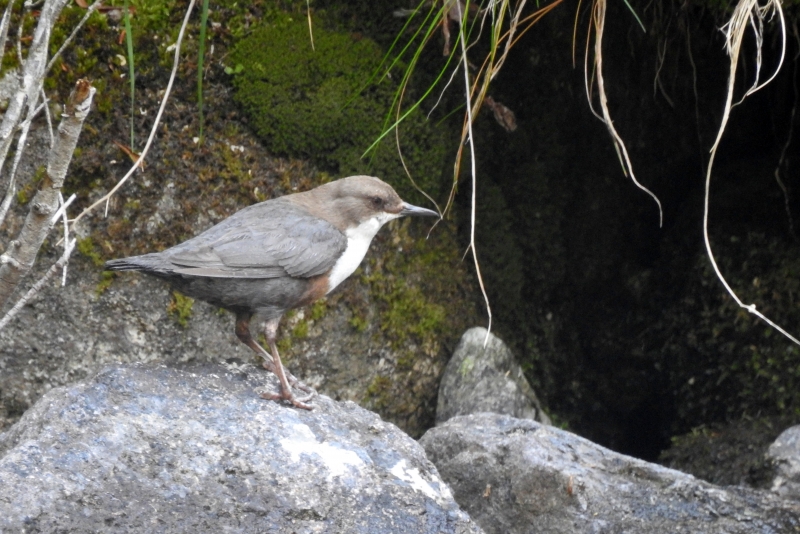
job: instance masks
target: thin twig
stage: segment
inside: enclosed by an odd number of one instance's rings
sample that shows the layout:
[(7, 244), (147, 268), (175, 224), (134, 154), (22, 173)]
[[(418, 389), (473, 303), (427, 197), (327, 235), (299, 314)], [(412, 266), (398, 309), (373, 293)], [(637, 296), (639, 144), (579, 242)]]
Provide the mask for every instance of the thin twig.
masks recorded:
[(43, 109), (45, 113), (46, 123), (47, 121), (48, 130), (50, 141), (50, 147), (53, 147), (55, 137), (54, 137), (52, 121), (49, 108), (49, 102), (43, 87), (42, 86), (41, 92), (41, 96), (43, 104)]
[[(593, 90), (596, 67), (596, 63), (592, 63), (592, 74), (590, 78), (589, 73), (589, 59), (592, 30), (592, 24), (590, 23), (588, 28), (585, 48), (584, 65), (584, 85), (588, 104), (591, 112), (595, 117), (601, 121), (605, 119), (595, 110), (592, 96)], [(594, 9), (594, 5), (592, 5), (592, 13)]]
[(514, 35), (517, 29), (523, 9), (526, 3), (526, 0), (522, 0), (518, 3), (516, 11), (512, 16), (510, 23), (510, 27), (505, 37), (506, 39), (506, 45), (502, 54), (495, 64), (491, 77), (493, 79), (498, 74), (504, 63), (514, 43)]
[(17, 29), (17, 38), (15, 46), (17, 57), (18, 62), (21, 66), (24, 61), (22, 53), (22, 42), (24, 25), (23, 23), (26, 12), (30, 10), (30, 6), (26, 3), (23, 3), (23, 7), (22, 11), (20, 15), (20, 23)]
[[(60, 207), (56, 215), (60, 214), (64, 233), (64, 252), (67, 253), (67, 247), (70, 242), (69, 237), (69, 226), (66, 211), (68, 207), (76, 198), (76, 194), (73, 193), (65, 203), (60, 192), (59, 197)], [(65, 261), (62, 271), (62, 281), (61, 286), (66, 287), (67, 269), (67, 264)]]
[[(411, 182), (414, 188), (427, 198), (435, 207), (440, 216), (440, 221), (442, 217), (442, 212), (437, 202), (425, 191), (417, 184), (406, 164), (401, 147), (399, 131), (401, 106), (406, 86), (403, 86), (397, 107), (396, 116), (397, 121), (395, 127), (395, 137), (397, 152), (405, 173)], [(434, 225), (438, 224), (438, 220)]]
[(88, 20), (92, 13), (98, 9), (102, 4), (103, 0), (96, 0), (87, 10), (84, 16), (75, 27), (72, 32), (59, 49), (51, 58), (46, 67), (45, 72), (49, 72), (52, 68), (57, 60), (68, 46), (70, 45), (75, 38), (77, 34), (82, 28)]
[(62, 218), (68, 207), (73, 201), (77, 198), (75, 193), (73, 193), (66, 202), (63, 201), (63, 197), (60, 196), (59, 199), (60, 206), (58, 210), (54, 214), (51, 220), (51, 224), (55, 224), (59, 218)]
[[(667, 44), (666, 37), (657, 43), (657, 48), (658, 64), (654, 80), (654, 98), (658, 90), (660, 90), (663, 97), (672, 108), (675, 108), (674, 103), (667, 93), (663, 85), (660, 75), (665, 62), (667, 49)], [(665, 31), (665, 32), (669, 30), (669, 23)]]

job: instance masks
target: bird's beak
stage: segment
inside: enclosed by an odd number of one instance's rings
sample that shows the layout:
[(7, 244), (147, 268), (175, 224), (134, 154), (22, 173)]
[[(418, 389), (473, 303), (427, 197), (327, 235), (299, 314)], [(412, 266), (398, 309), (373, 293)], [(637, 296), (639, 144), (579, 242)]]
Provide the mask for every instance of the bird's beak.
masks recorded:
[(412, 205), (403, 201), (403, 207), (399, 214), (401, 216), (417, 216), (440, 217), (438, 213), (432, 210)]

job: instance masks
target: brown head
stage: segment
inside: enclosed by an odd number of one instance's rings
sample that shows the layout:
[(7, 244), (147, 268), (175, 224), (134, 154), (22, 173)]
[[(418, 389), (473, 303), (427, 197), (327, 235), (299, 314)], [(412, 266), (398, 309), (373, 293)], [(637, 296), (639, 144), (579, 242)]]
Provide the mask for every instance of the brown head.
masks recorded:
[(291, 195), (291, 200), (305, 207), (309, 212), (328, 221), (343, 232), (369, 222), (376, 224), (378, 228), (390, 220), (404, 216), (425, 216), (440, 217), (435, 211), (411, 205), (403, 201), (392, 187), (378, 178), (367, 176), (352, 176), (327, 183), (307, 192)]

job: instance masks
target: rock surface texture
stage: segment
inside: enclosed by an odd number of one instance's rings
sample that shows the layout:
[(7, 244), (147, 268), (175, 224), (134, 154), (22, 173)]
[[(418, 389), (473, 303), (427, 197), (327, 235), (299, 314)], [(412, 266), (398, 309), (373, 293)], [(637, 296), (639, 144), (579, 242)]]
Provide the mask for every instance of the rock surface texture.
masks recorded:
[(335, 403), (325, 396), (314, 399), (317, 408), (310, 413), (260, 399), (253, 389), (278, 386), (271, 375), (254, 367), (232, 368), (212, 365), (182, 369), (140, 364), (113, 366), (72, 387), (51, 389), (23, 418), (0, 437), (0, 532), (184, 532), (369, 533), (478, 533), (482, 532), (457, 505), (420, 446), (396, 427), (352, 403)]
[(509, 349), (502, 340), (491, 334), (485, 345), (487, 330), (481, 327), (474, 327), (464, 333), (447, 366), (440, 385), (436, 415), (436, 423), (440, 424), (455, 416), (483, 412), (492, 412), (539, 421), (545, 424), (551, 424), (550, 419), (543, 410), (539, 401)]
[(783, 497), (800, 501), (800, 425), (791, 427), (784, 431), (768, 449), (767, 456), (775, 465), (776, 469), (775, 477), (772, 484), (772, 490)]
[(669, 533), (740, 534), (797, 532), (800, 527), (800, 503), (781, 499), (769, 492), (737, 487), (718, 487), (677, 471), (618, 454), (570, 433), (534, 422), (495, 414), (477, 414), (457, 417), (428, 431), (421, 440), (429, 457), (453, 491), (458, 502), (487, 533), (507, 534), (526, 533)]

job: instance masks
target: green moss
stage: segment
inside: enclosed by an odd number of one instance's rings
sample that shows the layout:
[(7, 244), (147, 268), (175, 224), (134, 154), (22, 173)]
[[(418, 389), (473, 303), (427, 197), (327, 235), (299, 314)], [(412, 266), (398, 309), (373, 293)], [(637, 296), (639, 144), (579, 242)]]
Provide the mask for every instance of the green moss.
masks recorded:
[(431, 339), (440, 333), (444, 325), (445, 311), (442, 305), (431, 300), (429, 295), (425, 295), (418, 287), (394, 283), (387, 293), (380, 296), (389, 305), (381, 316), (381, 329), (385, 332), (390, 333), (393, 343), (397, 347), (406, 344), (411, 336), (421, 339)]
[(105, 262), (100, 253), (100, 249), (95, 244), (91, 236), (83, 239), (78, 239), (77, 246), (79, 252), (90, 260), (97, 267), (102, 267)]
[(302, 339), (307, 337), (309, 329), (309, 324), (307, 320), (302, 320), (293, 328), (292, 333), (292, 337), (296, 339)]
[(245, 167), (243, 160), (240, 154), (231, 149), (231, 147), (225, 144), (219, 144), (216, 152), (219, 160), (223, 165), (223, 169), (216, 171), (221, 178), (241, 183), (247, 182), (251, 179), (251, 175)]
[[(242, 64), (241, 72), (235, 75), (236, 99), (249, 114), (254, 130), (268, 142), (270, 149), (280, 154), (308, 158), (324, 168), (339, 175), (362, 174), (366, 173), (378, 175), (396, 187), (402, 196), (412, 198), (417, 194), (408, 182), (396, 151), (394, 135), (389, 135), (367, 159), (361, 159), (362, 154), (382, 132), (385, 114), (391, 107), (396, 85), (391, 79), (384, 77), (371, 81), (384, 56), (382, 50), (371, 40), (328, 30), (320, 25), (314, 27), (314, 50), (311, 46), (306, 19), (284, 17), (275, 23), (259, 27), (237, 44), (231, 55), (231, 64)], [(443, 131), (428, 122), (421, 110), (412, 113), (401, 126), (401, 142), (406, 163), (421, 187), (434, 195), (438, 194), (446, 158)]]
[(100, 275), (101, 279), (95, 289), (96, 296), (101, 296), (111, 285), (113, 281), (116, 277), (116, 273), (108, 271), (104, 271)]
[[(399, 224), (391, 224), (391, 251), (371, 258), (360, 279), (369, 289), (369, 300), (377, 310), (378, 326), (382, 335), (390, 344), (396, 359), (396, 371), (403, 372), (412, 371), (420, 361), (427, 367), (443, 356), (443, 344), (451, 341), (468, 327), (476, 323), (477, 319), (473, 302), (465, 298), (470, 282), (462, 267), (452, 232), (442, 228), (429, 238), (416, 236), (409, 229), (427, 235), (425, 229), (417, 228), (413, 221), (405, 221)], [(358, 329), (367, 329), (366, 308), (357, 301), (348, 304), (353, 313), (349, 323)]]
[(167, 313), (174, 318), (180, 326), (184, 328), (186, 327), (191, 316), (194, 299), (190, 297), (188, 297), (177, 291), (173, 291), (171, 300), (167, 307)]
[(464, 378), (467, 377), (472, 371), (474, 367), (475, 363), (474, 359), (472, 357), (464, 359), (459, 369), (459, 373), (463, 379)]
[(326, 313), (328, 308), (327, 299), (324, 298), (319, 300), (312, 304), (309, 311), (309, 319), (313, 321), (317, 321), (321, 319)]
[(376, 376), (367, 388), (363, 400), (363, 404), (379, 409), (385, 408), (391, 404), (392, 398), (391, 390), (392, 388), (392, 383), (391, 379), (385, 376)]
[[(276, 344), (278, 348), (279, 353), (283, 362), (285, 363), (290, 360), (290, 349), (292, 345), (292, 338), (289, 336), (283, 337), (277, 340)], [(261, 345), (264, 346), (266, 345), (266, 340), (262, 338)]]
[[(383, 266), (375, 265), (370, 275), (361, 277), (369, 285), (372, 296), (380, 303), (380, 328), (391, 341), (393, 348), (398, 349), (407, 345), (412, 340), (424, 347), (431, 347), (438, 344), (438, 338), (446, 330), (448, 314), (443, 304), (439, 299), (444, 293), (439, 293), (449, 281), (441, 268), (454, 260), (451, 250), (430, 245), (425, 239), (413, 239), (402, 229), (396, 237), (401, 249), (396, 253), (388, 255)], [(414, 253), (404, 253), (409, 248)]]
[(41, 164), (36, 170), (31, 180), (18, 190), (16, 194), (18, 203), (21, 205), (27, 204), (34, 196), (39, 184), (46, 174), (46, 167)]
[[(105, 261), (101, 253), (101, 249), (95, 243), (91, 236), (83, 239), (78, 239), (77, 244), (77, 248), (79, 253), (89, 259), (94, 266), (99, 268), (103, 267)], [(96, 295), (100, 296), (110, 287), (116, 277), (116, 273), (108, 271), (100, 271), (100, 280), (95, 288)]]
[(369, 325), (367, 319), (362, 316), (357, 314), (353, 314), (348, 321), (348, 322), (357, 332), (361, 333), (365, 332)]
[[(111, 61), (115, 46), (112, 36), (113, 32), (108, 25), (108, 17), (96, 10), (90, 17), (83, 29), (79, 39), (74, 42), (56, 61), (50, 75), (45, 81), (45, 88), (50, 91), (59, 90), (64, 101), (79, 78), (89, 77), (95, 87), (108, 75), (107, 62)], [(50, 41), (50, 53), (55, 54), (72, 32), (87, 11), (72, 2), (62, 10), (59, 21), (53, 28)]]

